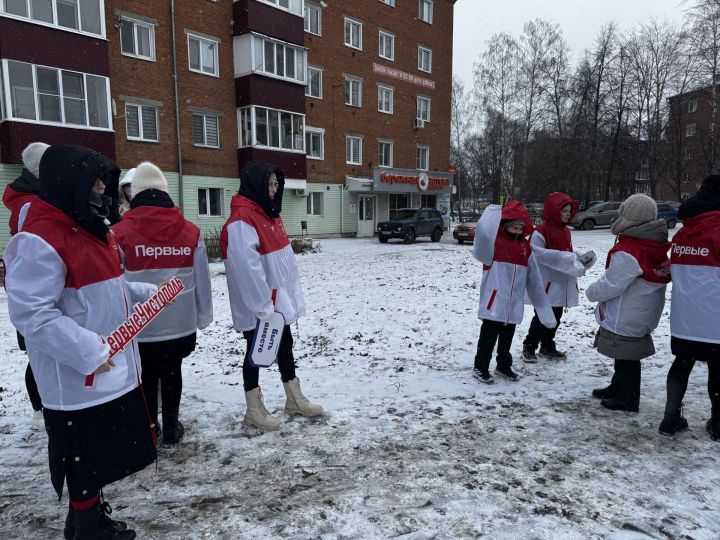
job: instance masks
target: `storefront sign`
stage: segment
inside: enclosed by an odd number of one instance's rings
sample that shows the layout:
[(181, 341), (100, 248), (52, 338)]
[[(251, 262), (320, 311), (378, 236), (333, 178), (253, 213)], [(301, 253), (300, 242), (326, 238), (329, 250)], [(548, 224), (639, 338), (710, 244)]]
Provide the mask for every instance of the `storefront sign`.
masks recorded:
[(373, 67), (374, 73), (395, 79), (408, 82), (429, 89), (435, 89), (435, 81), (428, 79), (390, 67), (375, 63), (373, 63)]
[(447, 173), (419, 171), (415, 170), (393, 169), (381, 168), (377, 167), (373, 169), (373, 191), (378, 192), (409, 193), (442, 194), (450, 194), (452, 189), (452, 175)]

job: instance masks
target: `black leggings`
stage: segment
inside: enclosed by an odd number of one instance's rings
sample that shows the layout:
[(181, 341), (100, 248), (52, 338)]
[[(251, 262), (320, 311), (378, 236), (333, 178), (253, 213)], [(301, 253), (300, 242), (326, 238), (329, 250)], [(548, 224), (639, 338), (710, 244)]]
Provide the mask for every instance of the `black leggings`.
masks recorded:
[(141, 354), (143, 390), (145, 394), (149, 412), (152, 420), (157, 423), (158, 411), (158, 382), (161, 386), (163, 411), (179, 408), (182, 390), (182, 382), (181, 357), (151, 356)]
[(32, 407), (34, 411), (40, 411), (43, 407), (42, 402), (33, 373), (29, 361), (26, 368), (25, 379), (26, 389), (31, 402)]
[[(669, 409), (677, 409), (681, 406), (683, 398), (687, 389), (689, 377), (696, 361), (686, 357), (677, 356), (669, 371), (667, 379), (667, 403), (666, 407)], [(720, 411), (720, 360), (707, 361), (708, 369), (708, 392), (711, 402), (714, 411)]]
[[(277, 362), (280, 372), (282, 382), (288, 382), (295, 378), (295, 363), (292, 348), (294, 343), (291, 331), (290, 326), (285, 326), (282, 335), (278, 352)], [(243, 365), (243, 380), (244, 390), (248, 392), (259, 386), (259, 374), (260, 368), (252, 367), (249, 362), (249, 358), (251, 346), (255, 331), (243, 331), (243, 336), (247, 341), (247, 345), (245, 357)]]

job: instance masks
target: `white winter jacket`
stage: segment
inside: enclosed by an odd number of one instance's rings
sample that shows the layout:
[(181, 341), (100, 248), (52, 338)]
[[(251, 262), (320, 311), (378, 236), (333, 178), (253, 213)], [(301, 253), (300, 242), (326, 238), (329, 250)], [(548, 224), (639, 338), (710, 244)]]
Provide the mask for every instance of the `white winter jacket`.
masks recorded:
[(574, 252), (562, 251), (546, 248), (545, 238), (538, 230), (532, 234), (530, 241), (533, 255), (538, 264), (545, 293), (551, 306), (556, 307), (576, 307), (579, 303), (579, 292), (577, 278), (585, 275), (585, 268), (578, 258), (578, 254)]

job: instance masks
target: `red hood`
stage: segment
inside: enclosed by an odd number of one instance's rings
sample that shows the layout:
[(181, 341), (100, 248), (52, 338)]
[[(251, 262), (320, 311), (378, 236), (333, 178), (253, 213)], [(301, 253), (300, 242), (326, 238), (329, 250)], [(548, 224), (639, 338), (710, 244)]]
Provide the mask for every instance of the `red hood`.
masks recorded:
[(523, 204), (516, 200), (512, 200), (504, 204), (506, 205), (502, 208), (501, 217), (501, 222), (511, 220), (521, 220), (524, 225), (523, 236), (527, 237), (531, 235), (533, 231), (532, 223), (528, 213)]
[(571, 214), (568, 222), (572, 220), (577, 213), (579, 208), (579, 203), (568, 195), (560, 192), (553, 192), (548, 195), (544, 203), (543, 214), (543, 219), (545, 222), (557, 227), (562, 227), (566, 225), (562, 223), (560, 216), (562, 208), (570, 203), (571, 207)]
[(121, 223), (124, 223), (142, 235), (156, 242), (166, 242), (178, 235), (182, 230), (185, 224), (185, 220), (178, 207), (167, 208), (154, 206), (140, 206), (124, 213)]
[(21, 206), (30, 199), (39, 197), (35, 193), (19, 192), (12, 188), (11, 184), (7, 184), (2, 199), (4, 204), (11, 212), (19, 210)]

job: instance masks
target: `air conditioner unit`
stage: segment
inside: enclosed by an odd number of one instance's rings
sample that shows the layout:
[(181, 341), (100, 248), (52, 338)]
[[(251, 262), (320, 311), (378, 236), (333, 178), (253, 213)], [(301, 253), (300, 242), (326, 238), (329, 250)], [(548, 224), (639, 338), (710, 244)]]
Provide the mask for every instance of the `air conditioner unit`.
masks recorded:
[(293, 189), (292, 191), (294, 196), (300, 197), (304, 197), (308, 196), (308, 191), (305, 189)]
[(423, 119), (417, 118), (414, 120), (413, 127), (416, 129), (420, 129), (424, 128), (425, 124), (425, 122)]

